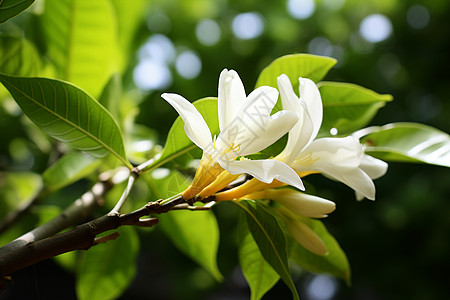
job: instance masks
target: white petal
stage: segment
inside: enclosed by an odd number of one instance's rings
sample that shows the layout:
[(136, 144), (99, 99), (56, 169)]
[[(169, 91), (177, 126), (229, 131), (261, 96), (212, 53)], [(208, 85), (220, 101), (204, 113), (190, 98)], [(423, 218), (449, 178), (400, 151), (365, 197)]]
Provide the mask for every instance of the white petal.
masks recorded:
[(240, 144), (241, 148), (238, 154), (242, 156), (255, 153), (264, 149), (271, 145), (278, 140), (290, 130), (295, 125), (298, 120), (297, 114), (286, 111), (280, 111), (269, 117), (264, 127), (254, 127), (247, 131), (250, 134), (246, 136), (240, 135), (236, 142)]
[(371, 156), (364, 154), (361, 161), (360, 167), (364, 172), (368, 174), (370, 178), (375, 179), (376, 179), (382, 176), (387, 172), (388, 164), (385, 162), (381, 160), (375, 158)]
[(312, 135), (313, 139), (316, 137), (319, 130), (321, 126), (323, 115), (323, 111), (322, 100), (318, 89), (316, 85), (312, 80), (305, 78), (299, 78), (299, 84), (300, 100), (305, 103), (309, 114), (313, 123), (313, 131)]
[(286, 189), (271, 189), (267, 191), (268, 198), (278, 202), (288, 209), (290, 211), (299, 215), (315, 218), (321, 218), (325, 217), (330, 213), (334, 211), (336, 206), (335, 203), (326, 199), (319, 197), (302, 193), (294, 190), (284, 188)]
[(290, 130), (298, 120), (297, 116), (291, 112), (281, 111), (274, 115), (270, 116), (271, 111), (276, 102), (278, 93), (276, 89), (268, 87), (260, 87), (249, 95), (246, 101), (246, 104), (239, 113), (237, 117), (220, 133), (216, 140), (215, 147), (217, 152), (223, 155), (222, 159), (232, 159), (238, 156), (242, 156), (255, 153), (269, 146)]
[(246, 97), (245, 90), (242, 82), (239, 76), (236, 71), (224, 69), (221, 73), (219, 78), (218, 97), (218, 109), (219, 127), (221, 131), (225, 129), (237, 115), (241, 109), (244, 104)]
[(271, 183), (274, 179), (295, 187), (301, 190), (305, 190), (304, 186), (300, 178), (296, 172), (286, 164), (274, 159), (269, 159), (265, 160), (253, 160), (231, 161), (219, 161), (220, 165), (225, 169), (232, 174), (239, 174), (246, 173), (265, 183)]
[(305, 248), (314, 253), (320, 255), (324, 255), (328, 253), (326, 246), (319, 236), (308, 226), (304, 223), (299, 220), (287, 219), (286, 224), (289, 231), (293, 238)]
[(180, 95), (174, 94), (164, 93), (161, 97), (165, 99), (178, 113), (183, 120), (185, 125), (184, 129), (188, 137), (199, 147), (209, 153), (213, 149), (212, 144), (212, 139), (210, 130), (208, 126), (202, 116), (195, 107), (194, 105)]
[(285, 74), (283, 74), (277, 78), (278, 85), (280, 92), (282, 103), (284, 109), (298, 114), (299, 118), (298, 122), (295, 125), (289, 132), (288, 140), (285, 148), (282, 153), (277, 157), (288, 164), (290, 164), (297, 155), (314, 137), (312, 136), (313, 130), (313, 124), (305, 106), (295, 94), (289, 79)]
[[(315, 170), (325, 172), (329, 169), (350, 169), (359, 167), (363, 154), (363, 150), (361, 145), (357, 139), (351, 136), (343, 138), (323, 138), (315, 140), (308, 146), (304, 149), (293, 165), (296, 171)], [(309, 155), (310, 158), (309, 165), (302, 156)]]
[(296, 171), (316, 170), (334, 179), (342, 182), (369, 199), (373, 200), (375, 196), (375, 187), (372, 180), (364, 171), (360, 169), (360, 165), (363, 155), (362, 147), (356, 138), (350, 136), (343, 138), (326, 138), (315, 140), (309, 146), (304, 149), (303, 158), (299, 157), (292, 165)]

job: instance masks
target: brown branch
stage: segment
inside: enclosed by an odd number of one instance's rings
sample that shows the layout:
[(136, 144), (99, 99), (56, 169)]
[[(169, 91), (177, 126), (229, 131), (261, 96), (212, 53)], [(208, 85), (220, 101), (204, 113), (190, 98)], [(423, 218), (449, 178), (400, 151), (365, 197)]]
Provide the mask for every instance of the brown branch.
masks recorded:
[(161, 200), (151, 202), (136, 211), (126, 214), (105, 215), (92, 221), (85, 223), (65, 232), (42, 239), (30, 242), (24, 245), (19, 245), (16, 243), (13, 248), (9, 244), (0, 248), (0, 286), (3, 286), (3, 281), (8, 279), (8, 275), (18, 270), (41, 261), (58, 255), (64, 253), (76, 250), (86, 250), (100, 242), (105, 242), (118, 236), (114, 233), (108, 237), (99, 239), (98, 240), (97, 235), (104, 232), (115, 229), (124, 225), (131, 225), (145, 227), (151, 227), (159, 221), (155, 218), (139, 219), (150, 214), (165, 213), (175, 206), (185, 201), (180, 197), (164, 204)]
[(6, 254), (30, 243), (52, 236), (68, 227), (78, 223), (84, 219), (86, 219), (92, 210), (97, 206), (99, 201), (113, 186), (111, 182), (107, 181), (103, 181), (94, 185), (89, 191), (84, 194), (58, 216), (50, 221), (36, 228), (4, 246), (0, 248), (0, 256)]

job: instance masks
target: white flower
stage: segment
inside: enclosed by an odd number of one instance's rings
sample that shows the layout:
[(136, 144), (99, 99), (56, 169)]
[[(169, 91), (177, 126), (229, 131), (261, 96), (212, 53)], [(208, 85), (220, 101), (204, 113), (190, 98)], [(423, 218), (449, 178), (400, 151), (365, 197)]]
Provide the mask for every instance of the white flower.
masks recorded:
[(287, 144), (284, 150), (275, 158), (289, 165), (302, 175), (318, 172), (344, 183), (355, 190), (359, 198), (363, 196), (375, 200), (375, 187), (372, 180), (383, 175), (387, 169), (387, 163), (366, 155), (358, 139), (352, 136), (341, 138), (325, 138), (315, 139), (321, 126), (323, 111), (321, 98), (317, 86), (310, 79), (299, 78), (300, 88), (300, 98), (297, 97), (287, 76), (283, 74), (278, 79), (278, 85), (284, 109), (299, 113), (299, 122), (290, 130)]
[(233, 70), (229, 71), (225, 69), (220, 73), (218, 95), (218, 113), (220, 134), (213, 139), (209, 128), (202, 116), (192, 104), (180, 95), (166, 93), (161, 96), (176, 109), (185, 124), (184, 128), (187, 135), (195, 144), (203, 150), (203, 156), (192, 185), (196, 188), (187, 196), (193, 197), (216, 178), (224, 169), (233, 175), (247, 173), (264, 182), (269, 183), (276, 179), (304, 190), (300, 177), (287, 165), (281, 161), (236, 159), (236, 158), (255, 153), (269, 146), (289, 131), (297, 121), (297, 114), (293, 112), (281, 111), (273, 115), (270, 114), (278, 98), (278, 90), (267, 86), (259, 87), (247, 96), (242, 83), (237, 73)]

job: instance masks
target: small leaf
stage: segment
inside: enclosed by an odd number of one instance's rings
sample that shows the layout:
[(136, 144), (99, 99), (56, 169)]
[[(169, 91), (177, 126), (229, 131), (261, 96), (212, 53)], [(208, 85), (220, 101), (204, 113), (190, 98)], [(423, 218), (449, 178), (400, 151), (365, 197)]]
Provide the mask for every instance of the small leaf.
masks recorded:
[(286, 246), (286, 238), (276, 218), (260, 203), (253, 201), (243, 200), (239, 202), (232, 202), (240, 207), (246, 212), (246, 216), (249, 229), (264, 258), (280, 276), (292, 292), (293, 299), (299, 299), (299, 297), (294, 284), (292, 280), (289, 268)]
[[(197, 147), (187, 136), (184, 130), (184, 122), (179, 116), (173, 124), (168, 134), (165, 146), (159, 158), (153, 162), (153, 163), (146, 167), (144, 171), (149, 171), (155, 169), (180, 156), (191, 151)], [(219, 131), (217, 105), (217, 98), (205, 98), (194, 102), (194, 105), (203, 117), (211, 130), (212, 135), (217, 134)]]
[(280, 277), (276, 271), (266, 262), (251, 234), (246, 226), (243, 226), (240, 231), (239, 254), (239, 262), (243, 273), (250, 287), (251, 293), (251, 300), (258, 300), (262, 298), (266, 292), (272, 288), (279, 279)]
[(15, 16), (19, 14), (33, 4), (34, 0), (2, 0), (4, 1), (0, 1), (0, 23), (2, 23)]
[(314, 254), (303, 247), (299, 243), (289, 236), (290, 252), (289, 257), (303, 268), (311, 272), (318, 273), (327, 273), (339, 278), (344, 279), (349, 285), (351, 278), (350, 265), (344, 252), (335, 239), (327, 230), (321, 221), (307, 218), (303, 218), (302, 221), (306, 223), (321, 239), (325, 244), (329, 253), (323, 256)]
[(67, 143), (76, 149), (85, 151), (96, 157), (103, 157), (109, 153), (113, 154), (127, 166), (132, 167), (126, 159), (122, 135), (116, 122), (107, 110), (82, 90), (73, 85), (62, 81), (44, 78), (28, 78), (12, 77), (0, 74), (0, 81), (9, 91), (26, 115), (46, 133), (59, 141)]
[(51, 190), (56, 190), (75, 182), (80, 179), (90, 174), (101, 164), (101, 160), (97, 160), (92, 157), (79, 152), (70, 152), (61, 157), (58, 161), (46, 170), (43, 174), (44, 185)]
[[(217, 266), (217, 254), (219, 242), (219, 230), (217, 221), (212, 211), (173, 211), (165, 214), (161, 214), (158, 218), (160, 219), (159, 225), (165, 232), (179, 250), (196, 262), (211, 274), (216, 280), (221, 281), (222, 276)], [(159, 189), (159, 195), (165, 198), (171, 194), (175, 194), (187, 188), (189, 182), (179, 172), (173, 172), (161, 182), (156, 182)]]
[(45, 1), (44, 12), (41, 17), (44, 36), (48, 50), (48, 56), (55, 66), (59, 78), (73, 83), (83, 88), (94, 97), (98, 97), (105, 84), (117, 69), (117, 25), (113, 7), (109, 0), (60, 0), (58, 1)]
[(363, 135), (361, 142), (366, 146), (365, 152), (381, 159), (389, 161), (410, 162), (420, 162), (443, 166), (450, 167), (450, 136), (446, 133), (429, 126), (417, 123), (393, 123), (378, 127), (370, 127), (362, 130), (356, 134)]
[(330, 130), (333, 128), (337, 129), (337, 135), (347, 135), (367, 125), (372, 119), (380, 108), (384, 106), (386, 102), (392, 101), (392, 95), (380, 94), (373, 91), (354, 84), (333, 82), (320, 82), (318, 85), (321, 95), (323, 103), (323, 121), (319, 135), (322, 136), (330, 136)]
[[(260, 73), (256, 83), (256, 87), (263, 86), (271, 86), (277, 88), (277, 77), (285, 73), (289, 78), (296, 93), (298, 93), (299, 87), (299, 77), (308, 78), (317, 83), (317, 82), (321, 80), (336, 63), (337, 61), (333, 58), (308, 54), (294, 54), (283, 56), (275, 60)], [(281, 102), (279, 99), (273, 110), (275, 112), (282, 109)]]
[(78, 270), (76, 287), (77, 295), (80, 300), (106, 300), (115, 299), (122, 294), (131, 282), (136, 272), (136, 261), (139, 248), (139, 239), (133, 227), (122, 227), (117, 230), (121, 235), (116, 239), (109, 241), (105, 244), (99, 244), (89, 249), (83, 256)]

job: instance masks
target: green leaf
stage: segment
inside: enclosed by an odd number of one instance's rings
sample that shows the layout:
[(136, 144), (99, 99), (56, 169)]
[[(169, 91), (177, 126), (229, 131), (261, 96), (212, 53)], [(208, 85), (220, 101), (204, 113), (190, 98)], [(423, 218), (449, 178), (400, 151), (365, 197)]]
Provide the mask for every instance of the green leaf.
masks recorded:
[(101, 164), (101, 160), (98, 160), (79, 152), (70, 152), (61, 157), (58, 161), (46, 170), (43, 174), (44, 185), (51, 190), (56, 190), (75, 182), (89, 175)]
[(350, 285), (351, 278), (350, 265), (344, 252), (336, 240), (327, 230), (321, 221), (307, 218), (302, 218), (302, 222), (304, 222), (320, 237), (327, 247), (328, 254), (323, 256), (314, 254), (302, 246), (290, 236), (289, 242), (290, 246), (290, 259), (291, 259), (305, 269), (311, 272), (318, 273), (327, 273), (339, 278), (344, 279)]
[(279, 275), (289, 288), (291, 291), (294, 299), (299, 299), (299, 297), (291, 277), (288, 261), (286, 239), (284, 234), (276, 218), (260, 203), (248, 200), (243, 200), (239, 202), (233, 202), (244, 210), (246, 213), (247, 222), (251, 233), (261, 252), (264, 258)]
[(37, 76), (42, 66), (40, 55), (32, 43), (26, 39), (22, 37), (9, 36), (5, 35), (0, 35), (0, 72), (3, 73), (16, 76)]
[(113, 7), (109, 0), (59, 0), (57, 1), (45, 1), (44, 13), (41, 18), (49, 57), (55, 65), (59, 78), (69, 81), (83, 88), (95, 97), (99, 96), (105, 84), (117, 68), (117, 25)]
[[(223, 278), (217, 266), (217, 254), (219, 242), (219, 230), (217, 221), (212, 211), (173, 211), (165, 214), (161, 214), (158, 218), (160, 219), (159, 225), (164, 231), (178, 249), (196, 262), (211, 274), (216, 280), (221, 281)], [(159, 194), (161, 197), (166, 198), (183, 190), (190, 184), (184, 176), (177, 172), (172, 172), (170, 176), (166, 177), (164, 181), (158, 182)]]
[(19, 14), (23, 11), (27, 9), (32, 3), (33, 5), (34, 0), (2, 0), (4, 1), (0, 1), (0, 23), (2, 23), (15, 16)]
[(115, 299), (122, 294), (131, 282), (136, 272), (136, 260), (139, 249), (139, 239), (133, 227), (122, 227), (117, 230), (120, 235), (117, 239), (108, 242), (104, 244), (99, 244), (89, 249), (83, 256), (80, 263), (77, 275), (76, 289), (79, 300), (104, 300)]
[(80, 89), (73, 85), (62, 81), (44, 78), (29, 78), (11, 77), (0, 74), (0, 81), (9, 91), (26, 115), (46, 133), (56, 139), (66, 143), (77, 149), (85, 151), (96, 157), (103, 157), (109, 153), (113, 153), (125, 166), (132, 167), (126, 159), (122, 135), (117, 124), (109, 112), (95, 100)]
[[(180, 117), (178, 117), (173, 124), (168, 134), (165, 146), (159, 158), (146, 167), (143, 171), (149, 171), (155, 169), (176, 158), (196, 148), (197, 147), (187, 136), (184, 130), (184, 123)], [(194, 105), (203, 117), (211, 130), (212, 135), (219, 133), (217, 102), (217, 98), (205, 98), (194, 102)]]
[(251, 293), (251, 300), (258, 300), (262, 298), (267, 291), (271, 289), (280, 278), (278, 274), (265, 260), (251, 234), (246, 226), (243, 226), (240, 231), (239, 254), (239, 262), (243, 273), (250, 287)]
[(432, 127), (426, 125), (415, 123), (393, 123), (382, 126), (366, 128), (360, 131), (359, 135), (364, 135), (360, 141), (366, 146), (365, 152), (381, 159), (389, 161), (410, 162), (420, 162), (448, 167), (450, 167), (450, 136), (446, 133)]
[[(317, 82), (321, 80), (336, 63), (337, 61), (333, 58), (308, 54), (294, 54), (283, 56), (275, 60), (260, 73), (256, 83), (256, 87), (263, 86), (263, 85), (270, 86), (277, 88), (277, 77), (285, 73), (289, 78), (295, 91), (298, 93), (299, 87), (299, 77), (308, 78), (317, 83)], [(276, 112), (282, 109), (280, 98), (272, 111)]]
[(380, 108), (384, 106), (386, 102), (392, 101), (392, 96), (385, 94), (379, 94), (373, 91), (354, 84), (333, 82), (320, 82), (318, 85), (322, 98), (324, 111), (323, 112), (323, 122), (320, 131), (319, 136), (330, 136), (330, 130), (333, 128), (337, 129), (337, 135), (347, 135), (367, 125), (372, 119)]

